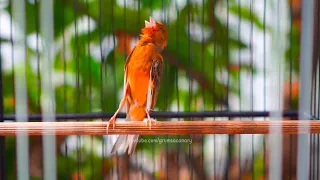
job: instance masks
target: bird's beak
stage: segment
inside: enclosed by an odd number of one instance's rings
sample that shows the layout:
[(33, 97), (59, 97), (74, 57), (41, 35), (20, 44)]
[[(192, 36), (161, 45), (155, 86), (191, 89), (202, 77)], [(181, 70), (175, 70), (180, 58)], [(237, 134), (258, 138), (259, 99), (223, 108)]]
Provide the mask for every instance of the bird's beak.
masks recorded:
[(151, 17), (150, 16), (149, 23), (146, 19), (145, 22), (145, 27), (147, 28), (151, 28), (156, 26), (156, 21)]

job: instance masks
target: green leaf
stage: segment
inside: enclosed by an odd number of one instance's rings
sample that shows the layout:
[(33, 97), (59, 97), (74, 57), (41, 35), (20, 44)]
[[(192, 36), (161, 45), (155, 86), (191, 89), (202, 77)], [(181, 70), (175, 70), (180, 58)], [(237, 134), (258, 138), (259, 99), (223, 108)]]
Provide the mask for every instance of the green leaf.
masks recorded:
[(231, 12), (238, 15), (241, 15), (241, 18), (247, 20), (251, 22), (252, 21), (259, 29), (263, 29), (264, 27), (264, 26), (260, 19), (256, 14), (246, 7), (240, 7), (240, 14), (239, 11), (239, 6), (233, 5), (229, 7), (230, 12)]

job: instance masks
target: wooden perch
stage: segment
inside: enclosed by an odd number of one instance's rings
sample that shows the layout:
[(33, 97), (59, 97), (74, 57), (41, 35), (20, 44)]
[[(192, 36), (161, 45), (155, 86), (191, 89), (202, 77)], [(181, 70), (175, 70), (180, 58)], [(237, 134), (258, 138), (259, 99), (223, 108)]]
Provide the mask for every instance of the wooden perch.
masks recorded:
[[(158, 122), (150, 129), (142, 122), (117, 122), (114, 130), (110, 124), (109, 134), (137, 134), (148, 135), (173, 134), (177, 135), (182, 134), (269, 134), (269, 127), (282, 128), (282, 133), (287, 134), (316, 133), (320, 133), (320, 121), (313, 120), (313, 121), (306, 120), (302, 121), (293, 120), (287, 121), (266, 121), (236, 120), (234, 121), (186, 121), (164, 122)], [(22, 133), (28, 132), (29, 135), (41, 135), (45, 134), (68, 135), (101, 135), (106, 134), (106, 128), (107, 122), (7, 122), (3, 123), (0, 123), (0, 136), (16, 135), (17, 132)], [(298, 126), (302, 127), (309, 124), (310, 128), (310, 131), (303, 130), (298, 132)]]

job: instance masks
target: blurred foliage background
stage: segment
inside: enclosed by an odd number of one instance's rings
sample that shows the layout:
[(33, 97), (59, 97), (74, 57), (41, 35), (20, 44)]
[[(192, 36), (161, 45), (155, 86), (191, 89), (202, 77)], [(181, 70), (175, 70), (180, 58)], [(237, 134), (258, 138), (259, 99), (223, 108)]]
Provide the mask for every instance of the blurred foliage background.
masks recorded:
[[(249, 51), (251, 45), (243, 41), (238, 34), (238, 30), (247, 31), (239, 27), (230, 26), (226, 19), (251, 22), (255, 29), (269, 33), (272, 29), (256, 11), (251, 11), (248, 1), (231, 0), (227, 1), (217, 0), (102, 0), (54, 0), (54, 24), (55, 52), (53, 81), (55, 89), (56, 113), (114, 112), (120, 101), (123, 83), (123, 70), (125, 59), (137, 41), (145, 20), (148, 20), (150, 15), (158, 21), (162, 21), (168, 26), (169, 32), (168, 45), (164, 52), (165, 66), (156, 111), (193, 111), (230, 110), (230, 96), (237, 97), (241, 92), (239, 81), (241, 74), (249, 74), (253, 75), (259, 71), (246, 55), (239, 61), (233, 56), (233, 52)], [(203, 167), (204, 136), (193, 136), (193, 155), (191, 159), (187, 158), (190, 148), (189, 144), (140, 144), (137, 149), (143, 149), (144, 154), (138, 152), (135, 159), (120, 153), (118, 157), (110, 156), (110, 137), (81, 137), (81, 143), (76, 146), (77, 138), (73, 137), (57, 137), (58, 179), (98, 179), (117, 173), (120, 166), (121, 177), (132, 176), (141, 177), (141, 171), (147, 180), (154, 175), (159, 178), (189, 176), (189, 166), (193, 166), (196, 178), (210, 177), (214, 176)], [(41, 42), (39, 0), (27, 0), (26, 5), (26, 35), (28, 112), (32, 114), (41, 113), (40, 58), (42, 51)], [(19, 66), (18, 62), (13, 64), (12, 29), (15, 23), (11, 15), (12, 11), (11, 0), (2, 0), (0, 4), (3, 11), (0, 15), (6, 17), (10, 27), (1, 26), (1, 58), (5, 68), (3, 73), (5, 113), (13, 115), (15, 102), (14, 93), (13, 66)], [(292, 109), (296, 108), (298, 89), (298, 85), (292, 76), (297, 76), (298, 69), (300, 21), (300, 1), (294, 1), (289, 7), (291, 21), (290, 30), (287, 34), (289, 42), (286, 52), (286, 72), (291, 75), (286, 81), (284, 96)], [(30, 172), (33, 179), (41, 179), (42, 173), (42, 143), (40, 137), (30, 137)], [(225, 175), (221, 172), (229, 172), (232, 178), (233, 167), (235, 177), (241, 168), (244, 177), (252, 175), (247, 166), (239, 167), (235, 153), (229, 153), (233, 156), (225, 159), (231, 163), (215, 173), (216, 179)], [(7, 160), (8, 179), (15, 179), (15, 137), (6, 138), (7, 146), (6, 156)], [(264, 161), (263, 155), (257, 149), (255, 161), (255, 177), (263, 177)], [(144, 166), (153, 163), (151, 170)], [(5, 36), (3, 31), (9, 30), (9, 35)], [(169, 135), (160, 138), (175, 138)], [(160, 162), (168, 163), (165, 168)], [(259, 4), (264, 1), (254, 1)], [(180, 158), (180, 162), (174, 161)], [(236, 145), (231, 145), (231, 149)]]

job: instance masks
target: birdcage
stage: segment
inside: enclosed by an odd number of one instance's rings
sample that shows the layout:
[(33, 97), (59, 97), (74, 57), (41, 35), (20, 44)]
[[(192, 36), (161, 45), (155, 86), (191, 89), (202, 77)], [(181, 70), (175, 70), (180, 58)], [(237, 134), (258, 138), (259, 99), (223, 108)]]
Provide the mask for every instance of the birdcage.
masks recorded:
[[(214, 179), (319, 179), (320, 146), (319, 95), (319, 12), (320, 2), (311, 0), (144, 0), (0, 0), (0, 116), (0, 179)], [(156, 107), (150, 115), (158, 121), (150, 129), (141, 122), (126, 122), (124, 110), (119, 114), (115, 128), (110, 128), (107, 135), (106, 128), (107, 122), (116, 110), (122, 97), (125, 60), (139, 39), (139, 34), (149, 16), (166, 25), (169, 31), (168, 44), (162, 53), (164, 60), (160, 91)], [(119, 134), (141, 134), (135, 153), (130, 156), (123, 152), (124, 147), (114, 154), (109, 153)]]

